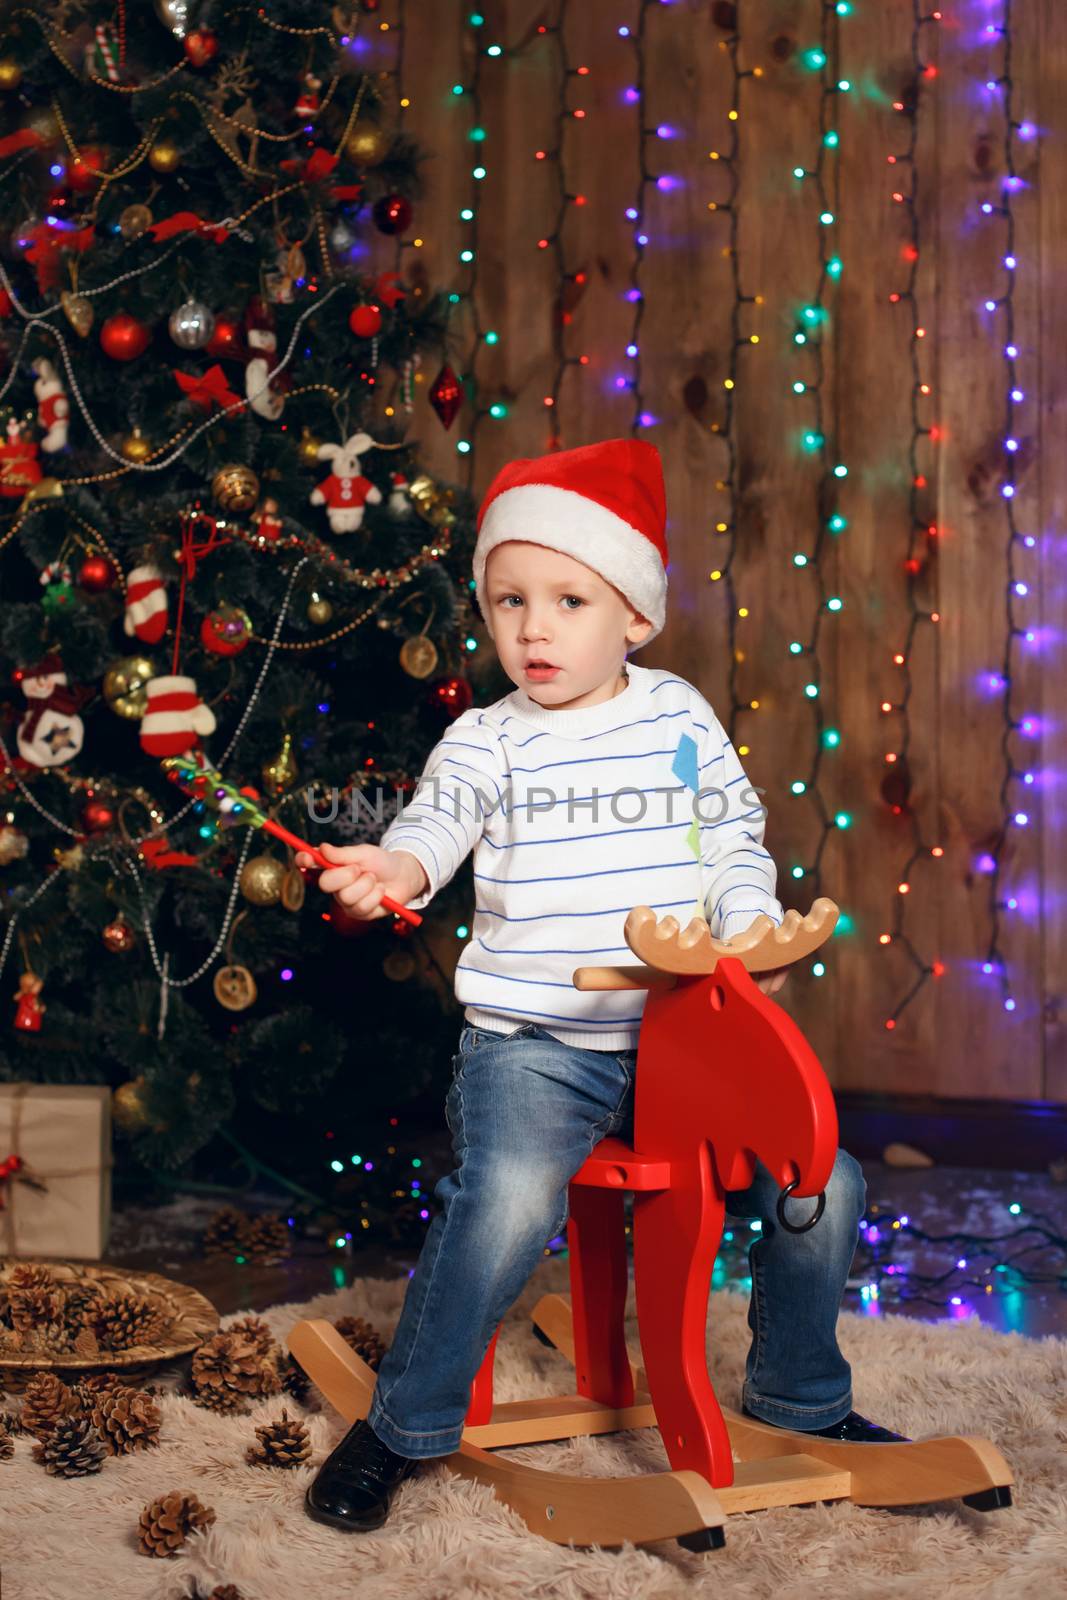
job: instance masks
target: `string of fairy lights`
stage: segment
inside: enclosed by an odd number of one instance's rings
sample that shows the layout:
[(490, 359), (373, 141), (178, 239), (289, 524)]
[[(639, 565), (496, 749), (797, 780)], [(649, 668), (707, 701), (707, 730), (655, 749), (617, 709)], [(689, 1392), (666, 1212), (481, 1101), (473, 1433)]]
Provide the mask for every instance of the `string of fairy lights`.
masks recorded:
[(1016, 321), (1017, 255), (1013, 197), (1025, 187), (1016, 165), (1016, 139), (1030, 140), (1037, 135), (1033, 124), (1016, 121), (1013, 67), (1013, 0), (1002, 0), (1001, 22), (987, 21), (984, 35), (995, 53), (996, 76), (986, 80), (985, 89), (992, 105), (1000, 104), (1003, 160), (1000, 201), (983, 201), (981, 213), (996, 220), (1003, 230), (1004, 287), (984, 303), (1002, 350), (1005, 377), (1004, 480), (1001, 486), (1005, 524), (1005, 642), (1000, 671), (991, 675), (990, 688), (1000, 696), (1003, 722), (1000, 745), (1003, 765), (999, 796), (1002, 818), (995, 843), (979, 860), (979, 870), (988, 874), (990, 931), (982, 972), (998, 978), (1004, 1010), (1013, 1013), (1017, 1007), (1000, 938), (1004, 914), (1018, 910), (1018, 895), (1006, 891), (1004, 857), (1011, 831), (1030, 826), (1032, 801), (1025, 792), (1035, 787), (1035, 773), (1015, 764), (1014, 739), (1035, 737), (1039, 730), (1037, 719), (1015, 710), (1014, 681), (1016, 655), (1023, 645), (1035, 643), (1035, 633), (1020, 613), (1030, 587), (1020, 571), (1024, 551), (1035, 549), (1035, 535), (1021, 532), (1016, 507), (1019, 441), (1016, 414), (1026, 397), (1020, 385)]
[[(844, 98), (851, 92), (852, 82), (840, 73), (840, 23), (855, 10), (851, 0), (821, 0), (819, 42), (800, 52), (800, 66), (819, 75), (818, 147), (813, 161), (793, 167), (795, 180), (813, 190), (817, 214), (816, 241), (817, 278), (815, 292), (798, 310), (792, 335), (798, 366), (791, 388), (806, 408), (807, 420), (802, 425), (802, 450), (818, 459), (820, 469), (815, 492), (816, 513), (813, 549), (793, 553), (793, 567), (809, 576), (815, 591), (814, 617), (806, 639), (792, 639), (788, 650), (804, 668), (803, 694), (811, 709), (815, 737), (812, 761), (807, 776), (791, 780), (791, 794), (809, 797), (821, 826), (813, 858), (808, 864), (796, 863), (790, 869), (793, 880), (807, 880), (813, 900), (821, 894), (822, 859), (831, 835), (852, 825), (850, 813), (840, 809), (831, 812), (819, 782), (824, 755), (840, 746), (840, 732), (825, 723), (821, 699), (823, 676), (818, 647), (824, 623), (843, 609), (843, 601), (827, 589), (823, 562), (849, 523), (840, 509), (840, 490), (849, 470), (837, 453), (836, 395), (827, 398), (825, 349), (831, 322), (831, 298), (844, 268), (834, 242), (840, 205), (839, 112)], [(852, 926), (848, 914), (842, 911), (835, 931), (842, 934)], [(822, 976), (826, 969), (821, 959), (810, 967), (814, 976)]]
[[(719, 48), (728, 54), (731, 70), (731, 94), (726, 116), (729, 135), (724, 147), (708, 151), (715, 173), (727, 173), (725, 198), (707, 201), (708, 212), (727, 219), (728, 235), (721, 254), (729, 261), (732, 298), (722, 417), (711, 421), (711, 432), (722, 439), (727, 455), (726, 471), (715, 483), (716, 491), (725, 496), (725, 511), (720, 511), (715, 524), (716, 541), (711, 581), (724, 586), (729, 662), (727, 689), (729, 700), (725, 724), (732, 741), (736, 740), (741, 714), (758, 709), (758, 704), (740, 694), (738, 684), (745, 655), (738, 642), (738, 622), (747, 619), (749, 608), (739, 605), (734, 576), (739, 540), (738, 442), (736, 432), (737, 386), (741, 369), (741, 353), (759, 344), (759, 334), (742, 332), (748, 317), (746, 306), (762, 306), (763, 296), (744, 293), (740, 253), (741, 178), (742, 168), (741, 109), (742, 86), (746, 79), (762, 77), (761, 67), (743, 68), (740, 62), (742, 38), (739, 26), (745, 7), (740, 3), (713, 10), (712, 19), (728, 27), (729, 37), (719, 41)], [(742, 742), (737, 748), (740, 757), (750, 754), (750, 746)]]
[(640, 428), (652, 425), (654, 419), (648, 411), (643, 391), (643, 378), (640, 340), (645, 304), (641, 278), (648, 238), (645, 221), (649, 186), (665, 187), (670, 183), (669, 175), (652, 171), (648, 161), (649, 139), (656, 133), (647, 126), (647, 24), (650, 11), (658, 0), (640, 0), (635, 28), (620, 24), (617, 30), (619, 37), (628, 41), (633, 51), (634, 64), (633, 83), (624, 90), (625, 99), (635, 106), (637, 137), (637, 175), (632, 205), (626, 208), (626, 219), (633, 227), (633, 246), (625, 295), (633, 310), (626, 350), (627, 368), (615, 378), (616, 389), (630, 392), (632, 399), (630, 431), (635, 435)]
[(565, 168), (566, 129), (585, 122), (585, 106), (570, 104), (572, 80), (584, 80), (589, 74), (588, 65), (571, 65), (566, 42), (566, 31), (571, 0), (560, 0), (556, 22), (546, 28), (554, 50), (557, 93), (553, 149), (535, 151), (535, 160), (551, 162), (556, 178), (556, 211), (550, 230), (537, 240), (538, 250), (551, 250), (555, 261), (557, 285), (554, 301), (552, 323), (553, 373), (543, 401), (549, 424), (548, 449), (558, 449), (561, 444), (560, 397), (567, 369), (573, 365), (588, 366), (589, 356), (569, 354), (567, 333), (574, 319), (570, 299), (584, 288), (587, 276), (583, 270), (568, 270), (564, 244), (565, 225), (572, 206), (585, 207), (588, 196), (570, 191)]
[(881, 947), (902, 946), (914, 971), (913, 981), (884, 1022), (890, 1032), (929, 979), (941, 977), (946, 969), (940, 960), (929, 961), (920, 954), (905, 924), (912, 871), (920, 861), (944, 858), (943, 847), (924, 840), (921, 819), (909, 803), (911, 779), (909, 760), (912, 736), (909, 706), (913, 690), (912, 659), (919, 629), (940, 622), (940, 613), (919, 602), (928, 563), (936, 560), (937, 525), (924, 513), (930, 474), (924, 469), (931, 447), (938, 445), (939, 427), (926, 421), (932, 389), (924, 374), (925, 329), (918, 291), (922, 246), (918, 147), (924, 88), (936, 82), (937, 68), (928, 51), (936, 47), (937, 26), (942, 19), (940, 11), (927, 11), (923, 0), (912, 0), (910, 73), (893, 108), (908, 128), (907, 148), (888, 156), (893, 179), (892, 203), (902, 208), (907, 223), (903, 256), (909, 267), (904, 287), (889, 294), (890, 303), (908, 314), (907, 333), (911, 377), (910, 396), (911, 429), (908, 450), (908, 535), (904, 567), (908, 620), (904, 641), (891, 657), (894, 673), (901, 686), (895, 699), (883, 698), (879, 709), (883, 718), (896, 717), (899, 730), (895, 747), (885, 751), (880, 792), (894, 814), (908, 817), (912, 833), (912, 849), (898, 874), (890, 929), (878, 935)]

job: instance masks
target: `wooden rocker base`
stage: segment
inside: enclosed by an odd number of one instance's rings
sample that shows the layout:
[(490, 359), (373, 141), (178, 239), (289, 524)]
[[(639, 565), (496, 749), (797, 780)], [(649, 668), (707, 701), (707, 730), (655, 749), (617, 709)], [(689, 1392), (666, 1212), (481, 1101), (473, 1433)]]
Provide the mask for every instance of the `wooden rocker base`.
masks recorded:
[[(885, 1507), (925, 1504), (958, 1498), (974, 1504), (975, 1509), (995, 1509), (1011, 1504), (1012, 1472), (999, 1450), (985, 1438), (953, 1436), (888, 1444), (849, 1444), (771, 1426), (723, 1407), (733, 1452), (737, 1458), (736, 1483), (742, 1482), (741, 1468), (783, 1459), (792, 1460), (799, 1451), (838, 1471), (850, 1480), (843, 1496), (858, 1505)], [(563, 1294), (544, 1295), (531, 1313), (536, 1332), (573, 1362), (574, 1348), (570, 1300)], [(631, 1361), (635, 1389), (641, 1393), (646, 1387), (644, 1370)], [(725, 1509), (754, 1509), (748, 1505), (735, 1507), (730, 1504), (731, 1489), (720, 1488), (716, 1491)], [(838, 1498), (824, 1493), (809, 1498)]]
[[(636, 1402), (627, 1408), (609, 1408), (578, 1394), (495, 1404), (490, 1423), (466, 1428), (459, 1449), (442, 1460), (450, 1470), (488, 1485), (535, 1532), (556, 1543), (613, 1547), (628, 1541), (638, 1545), (674, 1538), (690, 1550), (713, 1550), (723, 1545), (726, 1515), (843, 1498), (867, 1506), (904, 1506), (962, 1498), (981, 1510), (1010, 1504), (1011, 1471), (995, 1446), (983, 1439), (954, 1437), (880, 1445), (847, 1444), (775, 1428), (724, 1409), (736, 1462), (732, 1484), (714, 1489), (699, 1473), (682, 1470), (613, 1478), (576, 1477), (495, 1457), (490, 1449), (656, 1425), (643, 1370), (632, 1362)], [(295, 1325), (288, 1338), (289, 1351), (348, 1424), (368, 1414), (377, 1377), (325, 1319), (310, 1319)], [(570, 1360), (575, 1359), (569, 1297), (553, 1293), (542, 1297), (532, 1313), (535, 1332)]]

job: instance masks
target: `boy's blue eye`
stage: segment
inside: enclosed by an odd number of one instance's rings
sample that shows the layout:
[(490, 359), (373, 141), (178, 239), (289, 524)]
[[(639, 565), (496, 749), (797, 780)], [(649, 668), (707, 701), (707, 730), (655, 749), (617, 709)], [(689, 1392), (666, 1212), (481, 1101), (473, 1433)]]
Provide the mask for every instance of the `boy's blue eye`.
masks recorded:
[[(575, 600), (579, 607), (584, 605), (585, 601), (580, 597), (572, 595), (562, 597), (567, 600)], [(514, 599), (519, 599), (518, 595), (505, 595), (500, 597), (500, 603), (504, 604), (508, 601)]]

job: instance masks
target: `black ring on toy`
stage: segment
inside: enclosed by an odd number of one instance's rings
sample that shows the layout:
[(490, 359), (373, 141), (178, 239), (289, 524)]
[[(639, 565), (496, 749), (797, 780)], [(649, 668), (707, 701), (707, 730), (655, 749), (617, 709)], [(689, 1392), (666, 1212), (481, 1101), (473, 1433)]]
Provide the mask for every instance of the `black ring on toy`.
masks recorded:
[(794, 1224), (787, 1219), (784, 1212), (785, 1202), (798, 1185), (800, 1179), (795, 1179), (784, 1187), (779, 1195), (776, 1208), (777, 1220), (784, 1230), (796, 1235), (803, 1234), (809, 1231), (818, 1223), (824, 1212), (826, 1200), (825, 1191), (819, 1193), (814, 1214), (805, 1222), (799, 1225)]

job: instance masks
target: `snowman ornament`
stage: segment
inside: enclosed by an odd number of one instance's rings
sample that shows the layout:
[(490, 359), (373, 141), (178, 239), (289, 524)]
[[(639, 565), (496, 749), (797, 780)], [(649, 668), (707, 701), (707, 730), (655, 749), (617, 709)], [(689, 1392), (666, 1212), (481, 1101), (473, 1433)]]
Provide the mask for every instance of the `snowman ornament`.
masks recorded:
[(341, 534), (358, 530), (362, 526), (365, 505), (378, 505), (382, 498), (381, 491), (360, 471), (360, 457), (375, 443), (366, 432), (358, 432), (342, 444), (327, 444), (320, 447), (317, 458), (333, 461), (332, 472), (312, 492), (310, 500), (313, 505), (326, 505), (331, 532)]
[(69, 687), (67, 675), (58, 656), (52, 654), (21, 676), (20, 687), (29, 703), (17, 730), (18, 751), (24, 760), (37, 767), (46, 768), (64, 765), (80, 752), (84, 737), (84, 724), (77, 712), (82, 698)]

